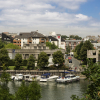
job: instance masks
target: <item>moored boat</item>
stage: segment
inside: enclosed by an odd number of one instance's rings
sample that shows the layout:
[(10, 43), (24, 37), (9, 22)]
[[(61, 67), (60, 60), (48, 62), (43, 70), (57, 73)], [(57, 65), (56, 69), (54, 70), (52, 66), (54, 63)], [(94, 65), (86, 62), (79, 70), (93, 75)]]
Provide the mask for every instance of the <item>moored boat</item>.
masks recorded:
[(54, 81), (59, 77), (55, 75), (51, 76), (50, 77), (50, 73), (48, 73), (41, 75), (40, 83), (41, 82), (45, 82), (50, 81)]

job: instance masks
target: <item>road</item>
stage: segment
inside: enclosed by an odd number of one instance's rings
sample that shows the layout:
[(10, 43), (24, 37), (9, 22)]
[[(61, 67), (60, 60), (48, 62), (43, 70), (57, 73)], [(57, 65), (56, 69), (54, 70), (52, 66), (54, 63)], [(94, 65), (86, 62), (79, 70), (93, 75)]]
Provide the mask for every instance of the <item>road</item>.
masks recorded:
[(79, 70), (80, 62), (80, 61), (76, 59), (72, 56), (72, 63), (69, 63), (68, 60), (65, 60), (65, 65), (66, 65), (73, 69), (74, 71), (76, 66), (78, 68), (75, 70)]

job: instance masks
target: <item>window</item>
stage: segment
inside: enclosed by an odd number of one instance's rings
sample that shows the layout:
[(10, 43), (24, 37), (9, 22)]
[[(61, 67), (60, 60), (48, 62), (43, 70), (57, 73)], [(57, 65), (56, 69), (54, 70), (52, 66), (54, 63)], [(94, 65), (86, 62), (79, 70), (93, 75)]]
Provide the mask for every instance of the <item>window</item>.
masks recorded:
[(96, 55), (96, 52), (93, 52), (93, 55)]
[(36, 45), (35, 47), (34, 45), (34, 49), (37, 49)]

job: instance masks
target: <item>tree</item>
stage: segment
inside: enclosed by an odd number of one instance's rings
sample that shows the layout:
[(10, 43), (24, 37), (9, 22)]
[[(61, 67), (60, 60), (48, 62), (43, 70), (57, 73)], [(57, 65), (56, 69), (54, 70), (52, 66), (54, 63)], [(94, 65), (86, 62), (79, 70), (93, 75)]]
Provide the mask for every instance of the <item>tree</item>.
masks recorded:
[(3, 72), (0, 78), (0, 82), (1, 80), (2, 84), (0, 84), (0, 100), (14, 100), (14, 96), (13, 95), (9, 93), (9, 90), (8, 85), (7, 85), (10, 80), (11, 80), (10, 75), (10, 74), (6, 72), (6, 67), (4, 63), (3, 65)]
[(5, 42), (2, 42), (0, 38), (0, 49), (3, 48), (4, 48)]
[(14, 49), (20, 49), (20, 47), (16, 45), (12, 44), (14, 43), (10, 43), (6, 45), (5, 44), (5, 48)]
[(69, 44), (66, 48), (66, 52), (67, 54), (70, 53), (70, 48)]
[(14, 60), (15, 64), (15, 69), (20, 69), (20, 67), (22, 64), (22, 55), (18, 53), (17, 53)]
[(49, 42), (46, 42), (46, 46), (48, 46), (50, 50), (51, 49), (57, 49), (58, 47), (58, 45), (57, 47), (53, 41), (53, 43)]
[(29, 59), (27, 61), (27, 69), (34, 69), (35, 65), (35, 57), (34, 59), (33, 55), (30, 55)]
[(48, 59), (49, 59), (48, 55), (44, 52), (41, 52), (39, 55), (37, 63), (38, 66), (42, 68), (43, 67), (47, 66), (49, 64)]
[(51, 44), (51, 49), (57, 49), (59, 47), (57, 46), (56, 46), (54, 42)]
[(77, 35), (70, 35), (70, 39), (71, 38), (78, 40), (81, 40), (82, 38)]
[(75, 51), (78, 59), (82, 58), (80, 56), (80, 52), (83, 45), (83, 40), (81, 43), (76, 46)]
[(84, 93), (84, 97), (80, 99), (79, 98), (79, 97), (74, 95), (70, 98), (72, 98), (72, 100), (100, 100), (100, 65), (96, 63), (93, 63), (92, 59), (91, 59), (86, 62), (88, 62), (88, 66), (84, 66), (83, 69), (84, 67), (84, 72), (83, 70), (82, 74), (85, 75), (90, 82), (90, 84), (89, 84), (85, 94)]
[(57, 51), (53, 53), (53, 59), (52, 60), (54, 64), (59, 64), (59, 66), (62, 66), (64, 62), (64, 56), (61, 51)]
[(2, 66), (4, 63), (7, 69), (8, 60), (9, 62), (10, 59), (8, 55), (8, 51), (4, 48), (3, 47), (0, 51), (0, 62)]
[(93, 50), (94, 49), (93, 46), (90, 41), (85, 41), (85, 42), (81, 48), (80, 53), (80, 58), (83, 60), (84, 64), (87, 64), (87, 60), (86, 62), (87, 56), (87, 50)]
[(15, 100), (39, 100), (41, 97), (41, 89), (39, 84), (35, 81), (29, 84), (29, 86), (27, 86), (25, 85), (25, 81), (23, 81), (17, 92), (15, 94)]
[(66, 38), (70, 38), (69, 37), (65, 35), (61, 35), (61, 39), (62, 38), (66, 40)]

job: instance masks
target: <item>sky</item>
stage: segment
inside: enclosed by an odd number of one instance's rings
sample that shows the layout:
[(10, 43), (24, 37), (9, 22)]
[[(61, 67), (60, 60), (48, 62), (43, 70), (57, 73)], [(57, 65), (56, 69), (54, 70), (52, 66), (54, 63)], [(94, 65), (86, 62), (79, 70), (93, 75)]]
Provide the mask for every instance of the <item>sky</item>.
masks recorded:
[(67, 35), (67, 36), (72, 35), (78, 35), (82, 37), (86, 37), (88, 35), (96, 36), (100, 35), (100, 0), (0, 0), (0, 32), (9, 32), (13, 33), (28, 32), (34, 31), (38, 30), (38, 32), (43, 34), (47, 35), (51, 32), (56, 32), (56, 34)]

